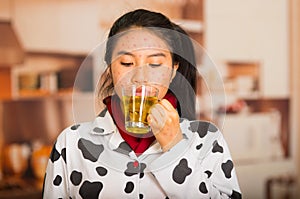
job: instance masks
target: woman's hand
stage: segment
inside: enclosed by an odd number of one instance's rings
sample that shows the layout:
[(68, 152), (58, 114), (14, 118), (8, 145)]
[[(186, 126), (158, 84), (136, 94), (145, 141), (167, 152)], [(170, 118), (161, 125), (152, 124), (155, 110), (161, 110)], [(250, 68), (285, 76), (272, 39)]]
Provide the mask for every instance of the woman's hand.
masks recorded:
[(169, 150), (181, 140), (182, 140), (183, 136), (180, 127), (179, 120), (179, 116), (177, 112), (167, 99), (163, 99), (158, 103), (154, 105), (151, 107), (150, 112), (147, 119), (154, 135), (161, 146), (161, 147), (164, 152)]

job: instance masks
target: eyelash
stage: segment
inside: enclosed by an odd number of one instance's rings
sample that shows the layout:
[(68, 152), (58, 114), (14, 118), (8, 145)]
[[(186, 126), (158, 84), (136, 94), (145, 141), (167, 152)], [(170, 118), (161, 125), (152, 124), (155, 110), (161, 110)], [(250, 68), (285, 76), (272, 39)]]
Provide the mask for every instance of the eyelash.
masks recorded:
[[(121, 65), (128, 67), (133, 65), (133, 62), (127, 62), (129, 63), (125, 62), (121, 62)], [(149, 64), (149, 66), (153, 68), (161, 66), (161, 64)]]
[(134, 64), (132, 63), (134, 62), (127, 62), (129, 63), (125, 62), (121, 62), (121, 65), (128, 67)]
[(149, 66), (153, 68), (161, 66), (161, 64), (149, 64)]

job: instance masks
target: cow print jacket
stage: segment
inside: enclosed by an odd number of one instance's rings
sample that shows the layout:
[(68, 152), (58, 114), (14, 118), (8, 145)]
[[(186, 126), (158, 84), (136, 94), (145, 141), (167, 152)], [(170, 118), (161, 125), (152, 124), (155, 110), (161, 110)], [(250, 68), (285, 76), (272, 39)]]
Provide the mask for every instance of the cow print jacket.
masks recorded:
[(185, 138), (167, 152), (162, 152), (159, 144), (155, 142), (142, 154), (138, 156), (133, 152), (127, 143), (123, 140), (118, 131), (108, 110), (104, 115), (97, 116), (94, 121), (77, 124), (65, 129), (58, 137), (50, 156), (44, 180), (43, 198), (47, 199), (70, 198), (96, 199), (100, 198), (107, 199), (174, 199), (215, 198), (241, 198), (241, 193), (232, 159), (226, 143), (220, 131), (213, 124), (202, 121), (189, 121), (181, 118), (180, 125)]

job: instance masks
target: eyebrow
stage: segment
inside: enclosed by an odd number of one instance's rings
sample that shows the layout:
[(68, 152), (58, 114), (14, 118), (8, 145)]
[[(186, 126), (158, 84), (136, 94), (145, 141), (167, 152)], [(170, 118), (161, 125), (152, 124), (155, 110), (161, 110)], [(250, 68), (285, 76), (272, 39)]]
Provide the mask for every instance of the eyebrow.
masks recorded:
[(120, 51), (116, 54), (119, 55), (129, 55), (134, 56), (132, 53), (125, 51)]
[[(134, 54), (130, 52), (126, 51), (120, 51), (116, 54), (119, 55), (127, 55), (134, 56)], [(165, 57), (167, 56), (163, 53), (153, 53), (155, 54), (151, 54), (146, 57), (155, 57), (160, 56)]]
[(154, 53), (156, 54), (152, 54), (147, 57), (152, 57), (161, 56), (165, 57), (167, 56), (163, 53)]

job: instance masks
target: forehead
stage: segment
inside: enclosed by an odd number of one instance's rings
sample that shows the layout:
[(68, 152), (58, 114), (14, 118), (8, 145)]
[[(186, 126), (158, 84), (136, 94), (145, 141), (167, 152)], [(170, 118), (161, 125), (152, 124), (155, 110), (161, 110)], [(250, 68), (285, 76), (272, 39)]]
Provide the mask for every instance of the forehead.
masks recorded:
[(114, 49), (113, 54), (120, 51), (125, 51), (130, 52), (138, 50), (147, 49), (157, 49), (166, 51), (170, 51), (165, 41), (156, 35), (152, 32), (148, 30), (142, 29), (132, 29), (132, 30), (122, 33), (117, 39), (116, 45)]

